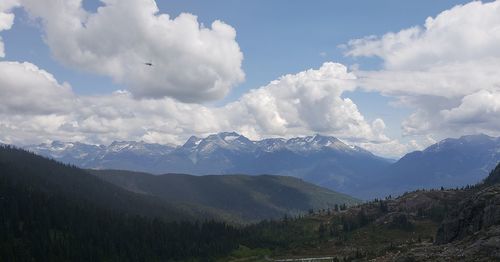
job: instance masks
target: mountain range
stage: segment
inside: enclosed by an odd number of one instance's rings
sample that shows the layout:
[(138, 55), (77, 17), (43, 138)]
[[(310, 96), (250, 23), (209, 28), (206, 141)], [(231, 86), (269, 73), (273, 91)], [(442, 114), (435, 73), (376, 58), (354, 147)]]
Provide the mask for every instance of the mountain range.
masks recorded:
[(247, 174), (252, 175), (267, 174), (291, 176), (337, 191), (365, 199), (399, 193), (420, 188), (430, 188), (438, 186), (455, 187), (478, 182), (485, 177), (500, 159), (500, 138), (491, 137), (484, 135), (472, 135), (446, 139), (431, 146), (422, 151), (411, 152), (395, 162), (375, 155), (360, 147), (348, 145), (335, 137), (319, 135), (287, 139), (275, 138), (254, 141), (234, 132), (223, 132), (202, 138), (192, 136), (181, 146), (162, 145), (131, 141), (112, 142), (109, 146), (84, 144), (76, 142), (57, 142), (27, 146), (25, 149), (57, 160), (84, 168), (97, 169), (115, 169), (145, 172), (156, 174), (183, 173), (196, 175), (223, 174)]

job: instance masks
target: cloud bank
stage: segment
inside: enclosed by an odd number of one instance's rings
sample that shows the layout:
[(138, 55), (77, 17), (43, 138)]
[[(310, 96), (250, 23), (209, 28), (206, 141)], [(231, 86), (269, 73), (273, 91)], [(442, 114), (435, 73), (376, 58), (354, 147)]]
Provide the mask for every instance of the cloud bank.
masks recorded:
[(365, 89), (378, 91), (385, 95), (396, 97), (399, 105), (415, 108), (415, 112), (408, 117), (402, 124), (403, 133), (407, 135), (424, 135), (430, 133), (439, 133), (444, 136), (481, 132), (493, 135), (500, 135), (500, 112), (499, 108), (500, 88), (500, 75), (497, 71), (500, 67), (500, 1), (485, 3), (475, 1), (465, 5), (460, 5), (441, 13), (434, 18), (428, 18), (423, 27), (417, 26), (402, 30), (396, 33), (388, 33), (380, 37), (372, 36), (349, 41), (346, 55), (356, 57), (362, 56), (369, 57), (375, 56), (382, 59), (384, 64), (382, 69), (377, 71), (355, 71), (360, 80), (359, 84)]
[(333, 135), (351, 142), (382, 143), (390, 141), (384, 134), (385, 125), (382, 119), (377, 119), (371, 124), (366, 121), (353, 102), (347, 98), (341, 98), (342, 92), (355, 89), (355, 77), (344, 65), (333, 63), (326, 63), (318, 69), (305, 71), (284, 76), (260, 88), (250, 91), (238, 100), (221, 107), (211, 107), (198, 104), (183, 103), (171, 98), (155, 99), (135, 99), (129, 91), (118, 91), (108, 95), (90, 96), (80, 96), (74, 93), (68, 83), (60, 83), (49, 73), (29, 63), (7, 62), (0, 62), (0, 102), (0, 126), (2, 130), (2, 141), (10, 143), (33, 143), (51, 140), (76, 140), (97, 143), (108, 143), (114, 140), (144, 140), (148, 142), (171, 143), (179, 143), (192, 134), (201, 135), (227, 130), (234, 130), (254, 139), (275, 136), (283, 136), (287, 137), (317, 133)]

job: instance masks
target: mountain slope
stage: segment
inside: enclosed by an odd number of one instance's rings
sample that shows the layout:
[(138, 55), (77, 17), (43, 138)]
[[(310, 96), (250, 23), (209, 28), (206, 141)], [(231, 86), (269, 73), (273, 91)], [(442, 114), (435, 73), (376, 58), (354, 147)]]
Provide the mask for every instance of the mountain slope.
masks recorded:
[(360, 201), (346, 195), (334, 192), (308, 183), (296, 178), (266, 175), (256, 176), (238, 175), (196, 176), (177, 174), (155, 175), (125, 171), (107, 170), (88, 170), (93, 174), (107, 181), (131, 191), (154, 196), (171, 203), (181, 203), (207, 208), (213, 212), (219, 214), (225, 219), (242, 222), (255, 221), (272, 218), (279, 218), (286, 214), (295, 214), (308, 212), (309, 209), (319, 209), (332, 208), (336, 205), (346, 204), (351, 205), (359, 203)]

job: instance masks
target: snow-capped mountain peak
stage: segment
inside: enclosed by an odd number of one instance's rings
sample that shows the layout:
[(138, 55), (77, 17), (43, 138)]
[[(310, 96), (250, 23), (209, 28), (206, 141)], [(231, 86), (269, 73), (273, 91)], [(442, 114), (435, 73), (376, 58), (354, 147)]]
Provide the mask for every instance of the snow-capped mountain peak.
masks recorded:
[(183, 145), (182, 148), (194, 148), (198, 146), (203, 139), (195, 136), (191, 136)]
[(344, 143), (338, 139), (334, 137), (330, 136), (324, 136), (318, 134), (314, 136), (300, 137), (292, 138), (286, 141), (286, 147), (293, 151), (305, 153), (314, 152), (327, 149), (332, 150), (346, 151), (350, 151), (357, 150), (352, 147)]
[(223, 132), (219, 133), (210, 135), (205, 138), (197, 138), (191, 137), (182, 148), (202, 154), (208, 154), (213, 152), (218, 149), (223, 149), (233, 151), (243, 151), (247, 152), (255, 150), (256, 146), (254, 142), (243, 136), (237, 133), (233, 132)]
[(108, 151), (117, 152), (121, 151), (128, 148), (133, 147), (131, 144), (134, 142), (122, 141), (113, 141), (108, 147)]
[(168, 145), (152, 144), (146, 143), (142, 141), (138, 142), (134, 141), (115, 141), (107, 146), (103, 145), (94, 145), (77, 142), (70, 142), (52, 141), (54, 142), (23, 147), (29, 151), (83, 167), (100, 167), (96, 163), (105, 159), (108, 161), (111, 159), (120, 158), (122, 153), (131, 154), (139, 156), (140, 155), (148, 157), (159, 157), (167, 154), (173, 151), (175, 148)]
[(147, 143), (143, 141), (113, 141), (110, 145), (106, 147), (106, 153), (114, 153), (127, 152), (136, 154), (141, 155), (164, 155), (169, 153), (173, 151), (176, 147), (169, 145), (164, 145), (153, 143)]
[(281, 150), (285, 148), (286, 142), (288, 140), (281, 138), (269, 138), (259, 141), (257, 141), (255, 142), (259, 149), (260, 148), (262, 151), (267, 152), (272, 152)]
[(238, 139), (243, 136), (235, 132), (221, 132), (223, 133), (218, 133), (217, 136), (228, 143), (232, 143), (231, 142)]
[(476, 147), (484, 145), (500, 144), (500, 138), (491, 137), (484, 134), (479, 134), (475, 135), (468, 135), (457, 138), (447, 138), (436, 143), (426, 148), (423, 152), (438, 152), (448, 150), (457, 149), (468, 145), (472, 145)]
[(51, 148), (55, 150), (66, 150), (71, 148), (75, 146), (74, 145), (72, 142), (65, 142), (57, 141), (53, 141), (50, 145)]

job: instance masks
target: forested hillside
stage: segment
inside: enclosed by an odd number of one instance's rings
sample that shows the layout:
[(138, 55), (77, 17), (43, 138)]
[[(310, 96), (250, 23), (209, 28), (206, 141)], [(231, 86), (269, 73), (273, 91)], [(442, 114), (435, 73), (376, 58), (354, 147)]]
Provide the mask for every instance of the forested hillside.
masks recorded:
[(136, 193), (157, 197), (169, 203), (191, 207), (195, 209), (206, 210), (215, 217), (229, 221), (242, 223), (257, 222), (263, 219), (281, 218), (285, 215), (296, 215), (306, 213), (311, 209), (325, 209), (332, 208), (336, 205), (352, 205), (361, 203), (361, 201), (349, 196), (342, 194), (314, 185), (292, 177), (265, 175), (256, 176), (240, 175), (223, 175), (197, 176), (177, 174), (154, 175), (127, 171), (107, 170), (87, 170), (93, 174), (104, 180)]
[[(151, 261), (184, 260), (191, 258), (208, 258), (223, 255), (238, 247), (238, 230), (221, 222), (168, 222), (164, 214), (165, 210), (153, 210), (162, 207), (154, 204), (148, 205), (147, 201), (121, 190), (75, 168), (65, 166), (19, 150), (7, 147), (0, 147), (0, 261)], [(157, 218), (138, 216), (138, 212), (162, 216)], [(96, 190), (91, 190), (90, 186), (95, 186)], [(144, 210), (138, 209), (142, 203)]]
[[(252, 250), (260, 250), (254, 240), (259, 238), (260, 233), (253, 237), (253, 231), (222, 222), (207, 220), (213, 213), (203, 211), (212, 209), (200, 205), (200, 209), (193, 209), (193, 205), (166, 201), (150, 194), (133, 193), (102, 180), (78, 168), (66, 165), (8, 146), (0, 146), (0, 261), (129, 261), (210, 260), (227, 256), (247, 245)], [(268, 186), (274, 194), (274, 206), (289, 201), (308, 200), (295, 198), (303, 193), (281, 196), (286, 190), (293, 191), (293, 185), (309, 188), (310, 193), (317, 189), (326, 198), (313, 200), (319, 202), (328, 200), (329, 194), (339, 197), (330, 191), (300, 182), (300, 180), (268, 176), (251, 178), (258, 180), (251, 183), (262, 183), (262, 188)], [(225, 177), (233, 182), (236, 190), (240, 189), (236, 184), (241, 182), (243, 176)], [(225, 197), (245, 203), (234, 194)], [(228, 190), (227, 186), (211, 188), (213, 191)], [(191, 176), (183, 176), (184, 182), (191, 183)], [(272, 179), (277, 179), (280, 183), (273, 184)], [(259, 212), (247, 206), (250, 212)], [(345, 200), (357, 201), (345, 196)], [(200, 183), (208, 185), (206, 180)], [(341, 205), (332, 203), (332, 207)], [(217, 203), (214, 197), (212, 204)]]

